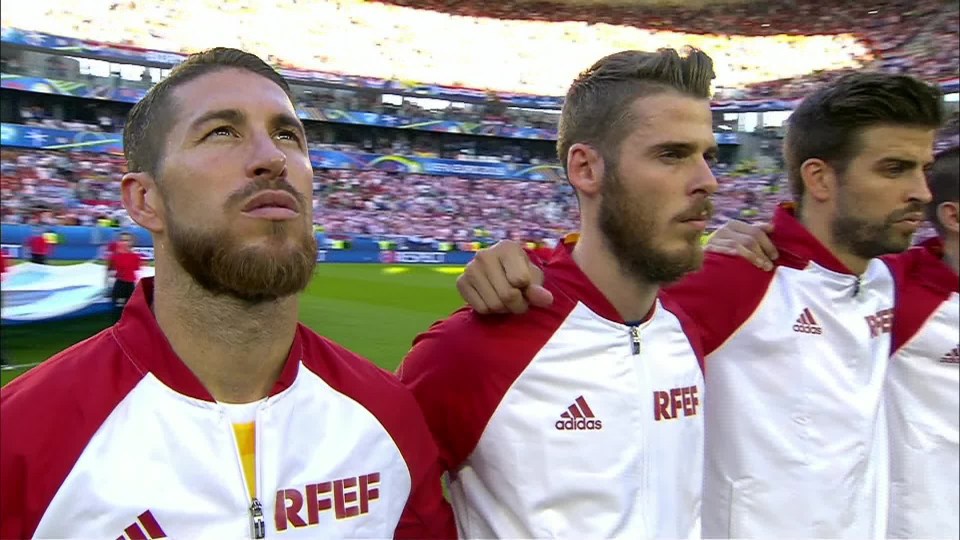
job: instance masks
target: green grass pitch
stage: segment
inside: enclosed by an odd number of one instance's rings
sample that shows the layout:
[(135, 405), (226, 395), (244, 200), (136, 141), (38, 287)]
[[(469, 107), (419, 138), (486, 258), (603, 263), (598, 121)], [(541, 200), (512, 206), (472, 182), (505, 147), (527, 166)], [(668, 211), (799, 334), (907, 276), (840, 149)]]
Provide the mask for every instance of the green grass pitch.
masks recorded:
[[(463, 268), (426, 266), (394, 266), (363, 264), (322, 264), (317, 266), (314, 279), (301, 299), (300, 321), (320, 334), (373, 361), (385, 369), (394, 370), (408, 350), (414, 337), (435, 321), (445, 317), (462, 304), (455, 287), (455, 280)], [(43, 323), (2, 329), (2, 347), (14, 364), (30, 364), (41, 362), (56, 353), (99, 332), (111, 324), (109, 315), (52, 323)], [(21, 369), (0, 371), (0, 384), (4, 384), (26, 371)]]

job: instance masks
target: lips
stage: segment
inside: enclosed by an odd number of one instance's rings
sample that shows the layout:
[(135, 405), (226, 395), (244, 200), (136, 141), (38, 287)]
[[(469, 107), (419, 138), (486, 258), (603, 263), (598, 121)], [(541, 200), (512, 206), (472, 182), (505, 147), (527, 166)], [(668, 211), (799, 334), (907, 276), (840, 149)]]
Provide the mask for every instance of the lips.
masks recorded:
[(241, 210), (243, 212), (251, 212), (256, 210), (273, 208), (280, 209), (285, 209), (294, 212), (299, 212), (299, 206), (296, 199), (290, 194), (284, 191), (274, 190), (262, 192), (247, 202)]
[(692, 222), (709, 221), (711, 214), (711, 210), (704, 210), (684, 215), (679, 218), (679, 221), (684, 222)]
[(905, 216), (897, 221), (904, 222), (919, 222), (923, 220), (924, 216), (920, 214), (910, 214)]

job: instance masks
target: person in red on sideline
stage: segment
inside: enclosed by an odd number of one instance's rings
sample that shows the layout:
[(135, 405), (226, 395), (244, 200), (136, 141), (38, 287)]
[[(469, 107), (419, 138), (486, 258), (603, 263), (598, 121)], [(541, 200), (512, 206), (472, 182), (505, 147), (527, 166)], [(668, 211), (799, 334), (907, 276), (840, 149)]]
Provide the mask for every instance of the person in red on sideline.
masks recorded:
[(111, 294), (111, 298), (114, 308), (115, 318), (118, 322), (124, 307), (131, 297), (134, 291), (138, 272), (142, 266), (142, 260), (139, 254), (132, 251), (133, 239), (131, 233), (122, 233), (114, 243), (115, 245), (113, 252), (108, 260), (108, 275), (113, 274), (115, 278)]
[(27, 245), (31, 255), (31, 262), (38, 264), (46, 264), (47, 258), (51, 253), (53, 247), (41, 229), (37, 228), (35, 232), (27, 240)]
[(103, 259), (109, 263), (117, 251), (117, 247), (120, 240), (120, 238), (109, 241), (109, 242), (104, 246)]

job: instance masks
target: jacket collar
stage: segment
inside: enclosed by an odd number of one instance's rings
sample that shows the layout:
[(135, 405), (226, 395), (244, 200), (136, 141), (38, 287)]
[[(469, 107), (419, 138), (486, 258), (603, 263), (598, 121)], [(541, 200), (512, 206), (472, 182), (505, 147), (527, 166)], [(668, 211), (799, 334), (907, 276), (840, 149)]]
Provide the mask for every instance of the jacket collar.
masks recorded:
[[(151, 373), (167, 386), (180, 393), (199, 400), (214, 401), (214, 399), (196, 376), (175, 353), (159, 326), (152, 310), (154, 289), (154, 278), (141, 278), (131, 299), (125, 307), (122, 317), (112, 330), (123, 351), (141, 371)], [(305, 330), (299, 323), (287, 359), (279, 377), (270, 392), (271, 396), (283, 391), (291, 385), (296, 378), (302, 354), (302, 341), (301, 334)]]
[(908, 271), (907, 279), (915, 279), (932, 289), (946, 293), (951, 292), (960, 292), (960, 278), (947, 263), (943, 261), (943, 243), (939, 237), (933, 237), (915, 246), (910, 250), (915, 256), (912, 266)]
[[(573, 259), (572, 252), (579, 238), (578, 234), (567, 235), (558, 245), (544, 268), (546, 285), (552, 280), (573, 302), (581, 302), (598, 315), (608, 320), (621, 324), (628, 324), (608, 299), (589, 279)], [(645, 322), (651, 319), (656, 310), (656, 301), (653, 306), (640, 322)]]
[(802, 224), (796, 216), (794, 203), (781, 203), (776, 210), (772, 222), (774, 228), (770, 236), (771, 240), (781, 255), (778, 263), (801, 268), (812, 262), (831, 271), (843, 274), (856, 275), (847, 267)]

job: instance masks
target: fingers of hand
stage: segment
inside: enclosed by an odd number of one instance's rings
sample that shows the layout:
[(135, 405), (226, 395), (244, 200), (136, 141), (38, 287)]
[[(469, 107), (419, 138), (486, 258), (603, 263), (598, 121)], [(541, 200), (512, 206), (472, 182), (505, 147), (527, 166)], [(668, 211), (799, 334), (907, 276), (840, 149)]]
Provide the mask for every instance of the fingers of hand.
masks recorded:
[(470, 284), (468, 279), (462, 276), (457, 282), (457, 289), (463, 299), (479, 314), (487, 314), (491, 313), (490, 309), (487, 305), (478, 291)]
[[(484, 260), (485, 271), (484, 275), (497, 298), (492, 300), (484, 293), (484, 299), (490, 307), (499, 312), (524, 313), (527, 309), (527, 303), (523, 296), (522, 289), (514, 286), (507, 280), (507, 272), (499, 260)], [(496, 307), (491, 302), (497, 303)]]
[(529, 260), (526, 252), (521, 250), (505, 254), (499, 261), (505, 273), (506, 278), (509, 284), (519, 289), (523, 289), (529, 286), (532, 281), (531, 268), (536, 268)]
[(772, 270), (773, 265), (756, 245), (753, 249), (743, 245), (737, 245), (738, 254), (752, 262), (757, 267), (766, 271)]

